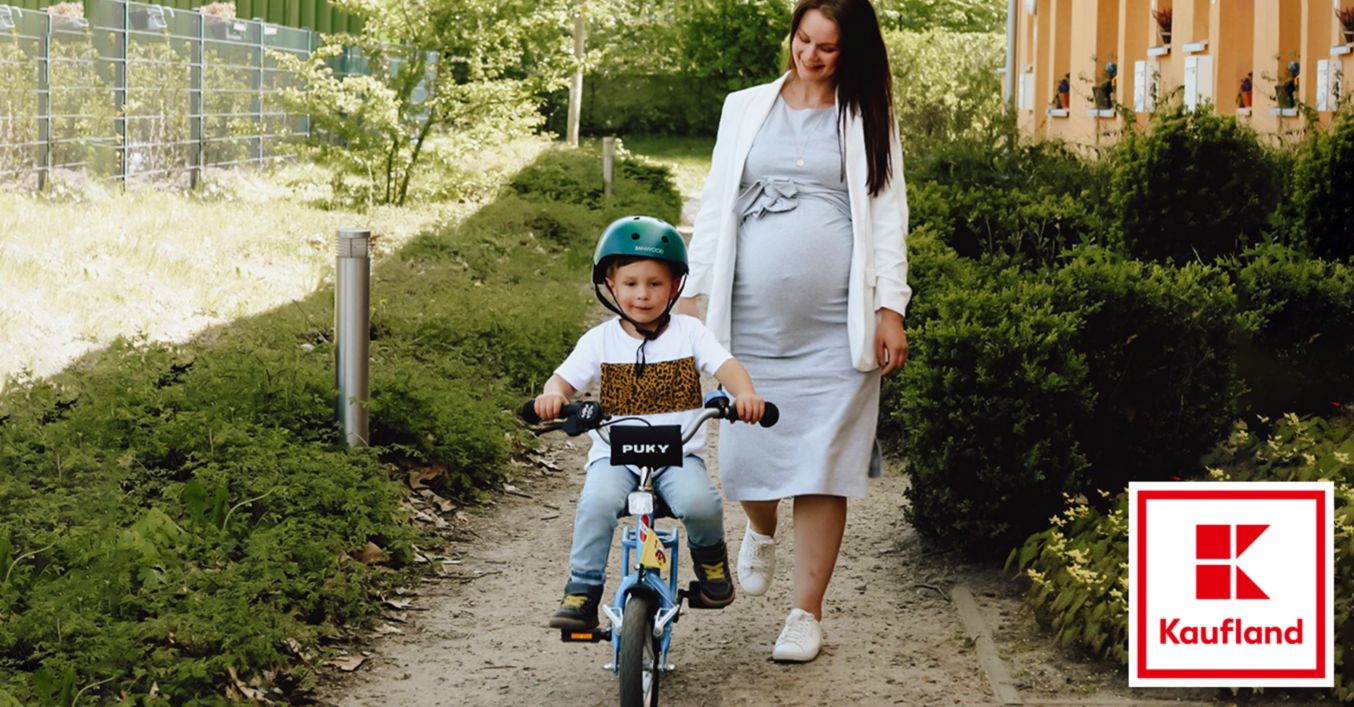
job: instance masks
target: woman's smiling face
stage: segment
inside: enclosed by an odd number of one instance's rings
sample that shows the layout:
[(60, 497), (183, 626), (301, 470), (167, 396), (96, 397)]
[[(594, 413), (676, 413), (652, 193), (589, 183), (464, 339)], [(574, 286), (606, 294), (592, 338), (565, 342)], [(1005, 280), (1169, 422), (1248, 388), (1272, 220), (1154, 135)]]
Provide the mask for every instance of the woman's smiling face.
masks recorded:
[(802, 79), (816, 81), (830, 80), (834, 76), (839, 55), (838, 36), (838, 25), (817, 9), (813, 9), (804, 14), (792, 40), (791, 51), (797, 75)]

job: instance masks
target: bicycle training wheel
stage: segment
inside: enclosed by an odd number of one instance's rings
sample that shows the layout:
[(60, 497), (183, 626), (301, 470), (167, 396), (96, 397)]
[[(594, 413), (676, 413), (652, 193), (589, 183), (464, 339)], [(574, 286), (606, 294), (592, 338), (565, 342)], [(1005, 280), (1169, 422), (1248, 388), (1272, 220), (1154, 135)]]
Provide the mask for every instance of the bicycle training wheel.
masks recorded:
[(624, 608), (619, 651), (620, 703), (623, 707), (657, 707), (660, 673), (658, 661), (660, 656), (659, 641), (652, 634), (652, 619), (654, 612), (651, 598), (641, 595), (631, 595)]

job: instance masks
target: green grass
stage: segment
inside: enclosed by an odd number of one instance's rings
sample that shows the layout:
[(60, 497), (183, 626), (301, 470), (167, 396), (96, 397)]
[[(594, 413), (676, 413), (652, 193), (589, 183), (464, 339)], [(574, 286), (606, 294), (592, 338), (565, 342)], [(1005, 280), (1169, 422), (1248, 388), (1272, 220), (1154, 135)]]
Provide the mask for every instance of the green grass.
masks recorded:
[[(57, 202), (15, 194), (0, 194), (0, 278), (6, 296), (0, 299), (0, 392), (5, 388), (5, 378), (26, 371), (39, 378), (56, 372), (80, 355), (111, 343), (119, 336), (144, 336), (152, 340), (182, 342), (204, 328), (267, 310), (313, 292), (332, 278), (335, 233), (341, 227), (371, 227), (378, 257), (393, 252), (421, 232), (459, 222), (475, 210), (476, 203), (446, 202), (407, 207), (377, 207), (366, 212), (324, 209), (329, 173), (314, 167), (292, 167), (264, 179), (250, 176), (210, 184), (202, 198), (150, 189), (126, 195), (89, 190), (79, 202)], [(484, 155), (481, 180), (498, 184), (536, 158), (549, 144), (544, 140), (529, 138)]]
[[(379, 616), (378, 596), (417, 578), (420, 552), (436, 542), (411, 524), (401, 480), (410, 469), (439, 468), (436, 491), (465, 501), (479, 497), (508, 479), (508, 455), (527, 440), (511, 413), (569, 351), (593, 306), (586, 284), (591, 250), (603, 226), (623, 214), (648, 213), (674, 220), (680, 202), (666, 170), (628, 161), (620, 164), (616, 195), (602, 196), (597, 151), (550, 149), (515, 174), (494, 200), (461, 219), (423, 232), (380, 260), (372, 269), (372, 447), (343, 449), (333, 417), (332, 293), (325, 287), (283, 305), (212, 328), (181, 344), (119, 339), (49, 378), (15, 380), (0, 398), (0, 592), (0, 704), (113, 704), (215, 704), (240, 698), (246, 686), (285, 703), (303, 699), (336, 641), (360, 632)], [(383, 549), (390, 560), (373, 567), (353, 555), (370, 542)], [(176, 254), (153, 250), (166, 277), (179, 277)]]
[(622, 142), (626, 150), (647, 157), (672, 169), (680, 193), (687, 198), (699, 196), (709, 170), (714, 141), (713, 137), (699, 137), (656, 135), (636, 135), (623, 138)]

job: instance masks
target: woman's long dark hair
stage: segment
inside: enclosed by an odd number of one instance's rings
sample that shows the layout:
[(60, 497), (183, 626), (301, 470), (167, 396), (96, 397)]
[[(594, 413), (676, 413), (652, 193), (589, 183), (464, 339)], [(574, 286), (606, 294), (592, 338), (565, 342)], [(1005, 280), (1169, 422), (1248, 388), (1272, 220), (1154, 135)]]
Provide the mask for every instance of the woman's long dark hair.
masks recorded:
[(890, 138), (893, 125), (892, 96), (892, 78), (886, 48), (875, 11), (868, 0), (800, 0), (793, 13), (790, 37), (791, 48), (787, 69), (794, 71), (793, 43), (803, 17), (808, 11), (816, 9), (838, 26), (840, 55), (833, 76), (843, 110), (841, 118), (844, 128), (847, 114), (854, 112), (860, 115), (863, 125), (868, 171), (867, 185), (871, 196), (877, 196), (889, 183), (891, 172), (891, 153)]

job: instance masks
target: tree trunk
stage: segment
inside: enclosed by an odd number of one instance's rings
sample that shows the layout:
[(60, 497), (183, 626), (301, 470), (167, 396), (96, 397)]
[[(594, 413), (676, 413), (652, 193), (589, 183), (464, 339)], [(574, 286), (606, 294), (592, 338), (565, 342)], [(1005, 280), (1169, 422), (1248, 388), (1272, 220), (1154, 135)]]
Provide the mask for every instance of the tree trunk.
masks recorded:
[(574, 56), (578, 63), (571, 82), (569, 97), (566, 139), (569, 145), (575, 147), (579, 146), (579, 140), (583, 78), (583, 62), (586, 30), (584, 14), (585, 0), (580, 0), (575, 17), (574, 38)]

